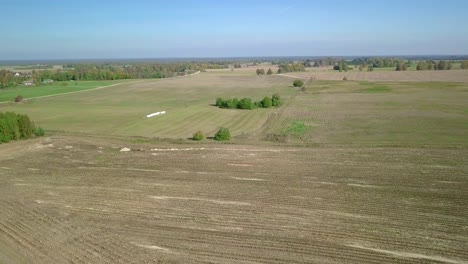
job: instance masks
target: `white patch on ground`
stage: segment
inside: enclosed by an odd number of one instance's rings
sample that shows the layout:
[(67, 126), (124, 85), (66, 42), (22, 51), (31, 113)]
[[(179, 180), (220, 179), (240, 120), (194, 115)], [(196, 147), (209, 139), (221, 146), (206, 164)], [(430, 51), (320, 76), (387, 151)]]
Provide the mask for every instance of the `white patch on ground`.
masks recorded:
[(247, 181), (266, 181), (265, 179), (253, 178), (249, 178), (233, 177), (229, 177), (236, 180)]
[(435, 181), (439, 183), (450, 184), (459, 184), (462, 182), (448, 181)]
[(178, 170), (174, 172), (176, 173), (180, 173), (185, 174), (189, 173), (189, 171), (182, 170)]
[(427, 165), (427, 167), (433, 168), (448, 169), (452, 169), (457, 168), (453, 166), (441, 165), (437, 165), (437, 164), (435, 165)]
[(166, 114), (166, 111), (159, 111), (161, 112), (157, 112), (146, 115), (147, 118), (149, 118), (160, 115)]
[(350, 183), (346, 185), (351, 186), (358, 187), (367, 188), (381, 188), (381, 186), (372, 185), (364, 184), (358, 184)]
[(121, 147), (120, 152), (127, 152), (131, 151), (131, 149), (126, 147), (122, 148)]
[(35, 168), (28, 168), (28, 170), (33, 171), (39, 171), (39, 169)]
[(162, 196), (148, 196), (151, 198), (161, 200), (182, 200), (197, 201), (215, 203), (215, 204), (232, 205), (251, 206), (251, 204), (246, 202), (230, 201), (221, 200), (209, 199), (200, 198), (192, 197), (182, 197)]
[(32, 184), (22, 183), (16, 183), (13, 185), (18, 186), (29, 186)]
[(468, 262), (463, 260), (457, 260), (439, 256), (433, 256), (415, 253), (407, 252), (396, 251), (380, 249), (367, 247), (360, 245), (354, 244), (350, 244), (346, 246), (360, 249), (367, 250), (390, 255), (397, 257), (404, 258), (423, 259), (433, 261), (434, 261), (457, 264), (468, 264)]
[(2, 169), (7, 170), (11, 170), (11, 168), (7, 167), (0, 167)]
[(170, 252), (172, 252), (169, 249), (158, 246), (152, 245), (146, 245), (135, 243), (130, 243), (138, 247), (154, 250), (157, 250), (169, 253)]
[(324, 181), (320, 182), (321, 184), (326, 185), (337, 185), (337, 183), (329, 182), (325, 182)]
[(195, 172), (198, 174), (206, 175), (211, 174), (213, 173), (207, 172)]
[(72, 146), (66, 146), (63, 148), (68, 149), (72, 149), (74, 147)]
[(237, 164), (231, 163), (226, 165), (230, 166), (234, 166), (245, 167), (250, 167), (254, 165), (248, 164)]
[(161, 170), (149, 169), (145, 169), (131, 168), (127, 168), (126, 170), (130, 171), (134, 171), (149, 172), (158, 172)]
[(153, 151), (183, 151), (200, 150), (205, 150), (205, 148), (180, 148), (182, 149), (174, 148), (162, 149), (158, 148), (154, 148), (150, 150)]
[(39, 200), (35, 200), (36, 203), (40, 204), (45, 203), (45, 201)]

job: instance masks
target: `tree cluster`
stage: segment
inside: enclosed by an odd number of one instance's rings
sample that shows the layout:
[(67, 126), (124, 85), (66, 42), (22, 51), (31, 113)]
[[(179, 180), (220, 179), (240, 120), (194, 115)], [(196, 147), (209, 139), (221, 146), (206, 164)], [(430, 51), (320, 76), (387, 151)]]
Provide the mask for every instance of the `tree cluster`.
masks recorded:
[(426, 60), (428, 61), (419, 61), (417, 64), (416, 68), (418, 71), (423, 70), (448, 70), (452, 69), (452, 64), (453, 63), (442, 60), (438, 61), (438, 62), (430, 60)]
[(460, 65), (461, 69), (468, 69), (468, 60), (465, 60), (461, 62), (461, 67)]
[(278, 74), (290, 72), (294, 72), (305, 71), (305, 67), (303, 63), (292, 63), (290, 64), (279, 64), (278, 67), (279, 67), (277, 72)]
[(340, 72), (345, 71), (346, 73), (349, 69), (349, 67), (346, 61), (342, 60), (340, 62), (335, 65), (334, 66), (333, 68), (334, 70), (338, 70)]
[[(225, 141), (230, 140), (231, 136), (230, 132), (228, 128), (221, 127), (217, 132), (213, 138), (214, 140), (221, 141)], [(204, 133), (202, 131), (198, 131), (194, 133), (192, 137), (192, 140), (197, 141), (201, 141), (205, 139)]]
[(254, 102), (249, 98), (244, 98), (240, 100), (236, 98), (230, 99), (224, 99), (220, 97), (216, 99), (215, 105), (220, 108), (233, 109), (246, 109), (265, 108), (276, 107), (281, 105), (281, 99), (279, 94), (275, 94), (271, 97), (265, 97), (260, 101)]
[[(256, 74), (259, 75), (265, 75), (265, 70), (263, 68), (259, 68), (256, 70)], [(268, 75), (274, 74), (273, 73), (273, 72), (271, 68), (270, 67), (266, 73)]]
[(36, 129), (34, 124), (27, 115), (17, 114), (12, 112), (0, 113), (0, 143), (5, 143), (14, 140), (24, 139), (31, 138), (33, 134), (40, 136), (44, 134), (44, 130), (41, 128)]

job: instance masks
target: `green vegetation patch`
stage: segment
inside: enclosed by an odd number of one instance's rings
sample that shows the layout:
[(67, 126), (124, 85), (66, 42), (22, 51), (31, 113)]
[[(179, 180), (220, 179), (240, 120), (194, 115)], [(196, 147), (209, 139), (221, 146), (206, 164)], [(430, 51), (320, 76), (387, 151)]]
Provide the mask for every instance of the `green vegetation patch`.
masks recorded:
[(300, 121), (294, 121), (286, 128), (285, 133), (286, 134), (296, 136), (300, 136), (310, 129), (310, 126), (305, 125), (304, 122)]

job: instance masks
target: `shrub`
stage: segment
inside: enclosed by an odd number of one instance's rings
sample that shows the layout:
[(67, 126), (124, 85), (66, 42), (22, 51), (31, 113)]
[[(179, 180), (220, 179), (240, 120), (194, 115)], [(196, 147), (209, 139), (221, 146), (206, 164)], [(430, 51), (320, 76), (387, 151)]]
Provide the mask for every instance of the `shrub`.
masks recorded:
[(344, 76), (343, 79), (345, 81), (347, 81), (348, 80), (346, 76)]
[(295, 80), (293, 83), (293, 86), (296, 87), (301, 87), (305, 84), (304, 83), (303, 81), (298, 79), (299, 80)]
[(35, 130), (34, 124), (27, 115), (17, 115), (17, 119), (20, 137), (21, 139), (25, 139), (30, 138)]
[(35, 136), (44, 136), (45, 134), (45, 130), (41, 127), (37, 127), (34, 132)]
[(194, 133), (192, 139), (196, 141), (200, 141), (205, 139), (205, 137), (202, 131), (198, 131)]
[(20, 133), (18, 125), (18, 118), (16, 114), (11, 112), (8, 112), (4, 114), (0, 113), (0, 142), (8, 142), (12, 140), (18, 140), (20, 137)]
[(263, 108), (268, 108), (272, 107), (272, 99), (268, 97), (265, 97), (260, 103)]
[(219, 96), (216, 100), (216, 101), (215, 105), (219, 107), (221, 107), (223, 104), (224, 100), (220, 97)]
[(238, 100), (237, 107), (239, 109), (252, 109), (254, 108), (254, 104), (253, 104), (251, 99), (249, 98), (244, 98), (239, 101)]
[(19, 95), (15, 97), (14, 102), (19, 102), (23, 101), (23, 97), (20, 95)]
[(218, 141), (225, 141), (230, 140), (231, 137), (230, 132), (228, 128), (221, 127), (216, 134), (215, 133), (214, 139)]
[(272, 106), (277, 107), (275, 106), (280, 106), (281, 104), (281, 99), (279, 95), (279, 93), (278, 95), (277, 93), (273, 95), (272, 98)]
[(272, 69), (270, 67), (267, 72), (267, 75), (272, 75), (273, 73)]

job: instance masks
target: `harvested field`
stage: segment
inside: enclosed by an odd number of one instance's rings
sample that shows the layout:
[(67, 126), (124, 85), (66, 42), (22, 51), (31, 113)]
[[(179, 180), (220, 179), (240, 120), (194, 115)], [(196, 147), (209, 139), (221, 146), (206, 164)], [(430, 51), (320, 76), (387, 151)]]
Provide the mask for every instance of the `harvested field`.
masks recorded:
[(301, 72), (287, 73), (287, 75), (291, 75), (291, 78), (299, 77), (304, 79), (315, 78), (315, 80), (342, 80), (345, 76), (348, 80), (361, 81), (401, 81), (424, 82), (468, 82), (468, 70), (450, 70), (448, 71), (381, 71), (367, 72), (351, 71), (347, 72), (329, 71)]
[[(468, 263), (468, 208), (467, 149), (370, 148), (362, 147), (313, 148), (235, 145), (171, 145), (129, 144), (125, 141), (91, 138), (56, 136), (49, 138), (0, 145), (0, 259), (1, 263), (146, 263), (316, 263)], [(118, 152), (123, 146), (140, 151)]]

